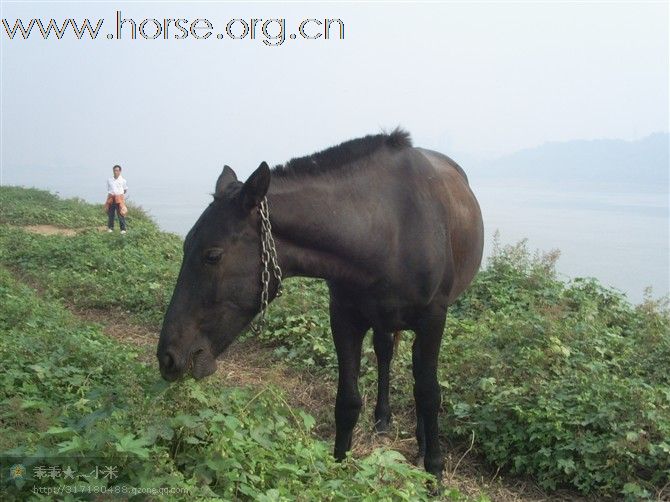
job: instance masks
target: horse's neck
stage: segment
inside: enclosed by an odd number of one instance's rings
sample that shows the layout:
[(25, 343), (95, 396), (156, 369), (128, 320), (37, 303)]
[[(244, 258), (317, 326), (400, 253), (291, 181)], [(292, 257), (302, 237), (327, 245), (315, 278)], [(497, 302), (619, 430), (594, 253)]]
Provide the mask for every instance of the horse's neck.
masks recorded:
[(310, 180), (287, 180), (275, 185), (268, 195), (270, 214), (280, 262), (286, 276), (303, 276), (323, 278), (329, 280), (367, 283), (370, 279), (370, 271), (363, 268), (357, 258), (364, 254), (369, 244), (361, 237), (370, 233), (361, 226), (361, 218), (354, 219), (360, 207), (359, 197), (343, 186), (318, 180), (314, 182)]

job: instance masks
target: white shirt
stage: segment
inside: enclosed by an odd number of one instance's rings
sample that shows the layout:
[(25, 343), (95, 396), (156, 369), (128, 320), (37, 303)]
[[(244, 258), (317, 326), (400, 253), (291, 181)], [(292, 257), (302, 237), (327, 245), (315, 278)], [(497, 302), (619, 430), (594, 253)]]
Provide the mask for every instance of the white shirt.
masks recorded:
[(108, 194), (116, 195), (120, 195), (124, 194), (127, 189), (127, 184), (125, 179), (120, 174), (118, 178), (111, 177), (107, 181), (107, 188)]

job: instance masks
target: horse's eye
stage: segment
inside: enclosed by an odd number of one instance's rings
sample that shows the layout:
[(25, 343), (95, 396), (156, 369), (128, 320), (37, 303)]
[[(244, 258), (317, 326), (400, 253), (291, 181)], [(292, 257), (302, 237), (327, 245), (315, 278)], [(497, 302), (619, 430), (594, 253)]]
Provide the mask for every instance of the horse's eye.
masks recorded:
[(210, 249), (212, 250), (208, 250), (205, 254), (205, 259), (206, 263), (211, 264), (215, 264), (219, 262), (222, 256), (223, 252), (222, 250), (218, 249)]

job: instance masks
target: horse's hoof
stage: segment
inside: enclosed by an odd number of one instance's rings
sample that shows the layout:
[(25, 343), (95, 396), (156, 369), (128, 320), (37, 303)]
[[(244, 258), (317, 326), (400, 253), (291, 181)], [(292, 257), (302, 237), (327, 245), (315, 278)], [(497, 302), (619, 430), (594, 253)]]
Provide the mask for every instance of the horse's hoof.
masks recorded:
[(390, 419), (381, 419), (376, 422), (374, 426), (376, 434), (386, 434), (389, 432), (390, 426)]
[(439, 498), (443, 493), (442, 472), (440, 471), (438, 472), (429, 472), (434, 476), (427, 483), (427, 487), (430, 497)]
[(434, 498), (440, 497), (443, 493), (443, 487), (441, 479), (437, 479), (429, 481), (428, 491), (430, 497), (436, 497)]
[(425, 460), (423, 455), (419, 455), (416, 460), (415, 465), (422, 468), (424, 467), (424, 460)]

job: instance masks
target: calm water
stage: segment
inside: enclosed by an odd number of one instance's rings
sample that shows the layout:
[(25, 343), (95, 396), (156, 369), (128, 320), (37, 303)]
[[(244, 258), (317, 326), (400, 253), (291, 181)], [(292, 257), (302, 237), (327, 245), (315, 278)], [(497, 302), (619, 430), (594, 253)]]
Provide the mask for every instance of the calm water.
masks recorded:
[[(655, 298), (669, 293), (669, 228), (667, 187), (665, 192), (645, 193), (631, 192), (624, 187), (610, 186), (563, 186), (550, 189), (527, 185), (472, 180), (472, 185), (482, 208), (487, 238), (486, 253), (490, 252), (494, 232), (499, 229), (502, 243), (513, 243), (527, 237), (530, 249), (550, 250), (557, 248), (562, 252), (556, 268), (567, 277), (591, 276), (625, 292), (632, 302), (640, 302), (645, 286), (652, 286)], [(166, 176), (158, 179), (140, 174), (128, 175), (129, 201), (140, 205), (154, 217), (162, 229), (184, 236), (211, 199), (211, 193), (218, 171), (199, 176), (189, 173), (182, 178)], [(21, 171), (4, 169), (3, 184), (33, 186), (57, 192), (64, 197), (76, 196), (91, 202), (100, 203), (104, 202), (106, 173), (81, 167), (58, 171), (42, 168)]]
[(568, 277), (587, 276), (596, 277), (604, 283), (625, 292), (633, 303), (641, 301), (645, 287), (652, 286), (655, 298), (669, 293), (669, 226), (667, 193), (630, 193), (619, 187), (604, 188), (583, 186), (556, 190), (535, 187), (507, 186), (489, 182), (474, 187), (481, 205), (488, 239), (486, 249), (490, 253), (493, 232), (499, 228), (503, 243), (511, 243), (527, 237), (530, 248), (546, 251), (556, 248), (562, 252), (557, 265), (558, 271)]

